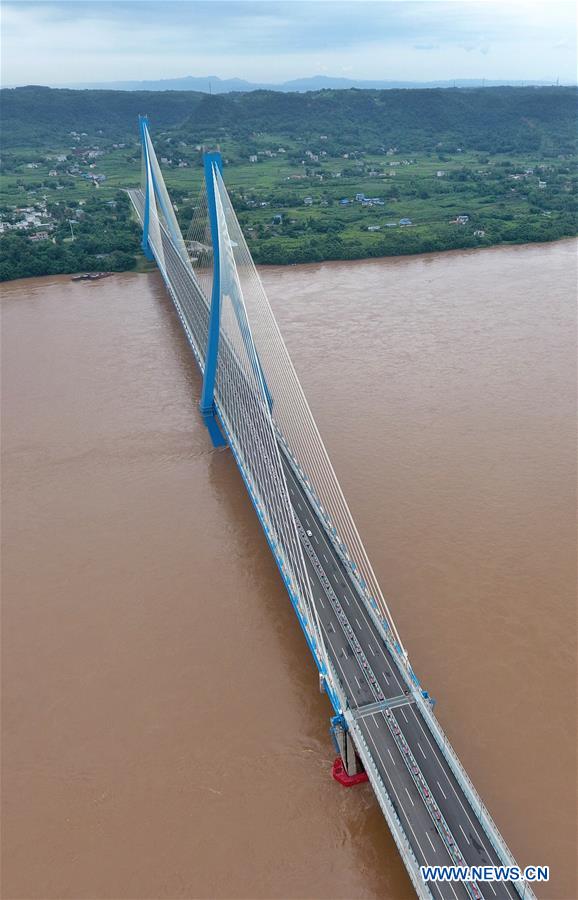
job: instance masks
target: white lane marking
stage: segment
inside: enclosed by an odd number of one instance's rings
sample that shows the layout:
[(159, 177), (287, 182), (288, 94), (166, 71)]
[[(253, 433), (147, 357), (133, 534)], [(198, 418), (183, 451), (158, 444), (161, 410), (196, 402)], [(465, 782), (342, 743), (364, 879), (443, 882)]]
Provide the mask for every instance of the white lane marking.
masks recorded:
[(409, 799), (412, 804), (412, 806), (415, 806), (415, 804), (406, 786), (405, 789), (405, 790)]
[(436, 849), (428, 833), (426, 831), (426, 836), (431, 845), (433, 850), (437, 853)]
[(386, 671), (382, 671), (383, 676), (387, 679), (390, 677), (384, 672)]
[(356, 617), (355, 620), (359, 629), (360, 629), (361, 631), (362, 627), (360, 624), (358, 619)]
[(339, 655), (330, 638), (326, 628), (323, 629), (326, 633), (328, 642), (330, 647), (334, 654), (335, 660), (342, 675), (346, 686), (347, 686), (353, 697), (354, 690), (351, 685), (342, 667), (339, 659)]
[(405, 720), (407, 724), (409, 724), (408, 720), (403, 709), (401, 709), (399, 710)]
[(297, 505), (300, 510), (302, 510), (302, 506), (300, 502), (298, 501), (297, 500)]
[(344, 599), (348, 606), (350, 606), (350, 603), (346, 596), (344, 596)]
[[(375, 626), (367, 617), (365, 609), (350, 587), (346, 585), (346, 591), (350, 592), (351, 596), (355, 600), (359, 610), (371, 634), (378, 634)], [(401, 691), (405, 690), (406, 686), (401, 684), (395, 670), (395, 659), (392, 669), (393, 676)], [(323, 535), (324, 542), (329, 546), (326, 536)], [(389, 651), (386, 647), (385, 652), (389, 656)]]
[(374, 656), (376, 655), (374, 650), (371, 644), (369, 643), (368, 642), (368, 647), (370, 651)]
[[(471, 819), (442, 764), (431, 743), (428, 736), (421, 723), (418, 715), (412, 705), (411, 710), (415, 717), (417, 722), (423, 733), (442, 772), (446, 780), (454, 793), (482, 847), (483, 847), (490, 860), (492, 859), (491, 853), (487, 848), (484, 842)], [(502, 882), (503, 886), (508, 896), (516, 898), (511, 892), (506, 882)]]
[(319, 544), (319, 541), (316, 535), (314, 533), (313, 537), (314, 541), (318, 544)]
[[(399, 808), (401, 809), (406, 819), (407, 824), (424, 859), (427, 863), (428, 859), (419, 841), (403, 804), (391, 779), (388, 779), (390, 784), (391, 789), (396, 797)], [(373, 745), (376, 753), (382, 765), (385, 772), (387, 772), (383, 759), (369, 729), (365, 729), (366, 734)], [(439, 886), (432, 882), (429, 889), (436, 888), (442, 898), (443, 895)]]
[(332, 633), (336, 633), (333, 625), (330, 621), (330, 623), (328, 623), (327, 627), (330, 628)]
[[(356, 603), (356, 605), (361, 613), (362, 617), (367, 625), (371, 634), (375, 633), (377, 634), (376, 628), (372, 621), (371, 623), (366, 615), (366, 613), (362, 605), (359, 601), (355, 596), (352, 590), (346, 584), (345, 586), (346, 592), (349, 592), (351, 596), (355, 599)], [(397, 674), (396, 669), (396, 662), (394, 658), (394, 664), (391, 668), (391, 673), (394, 677), (395, 681), (400, 688), (402, 690), (406, 689), (405, 688), (400, 681)], [(437, 760), (440, 767), (444, 771), (444, 775), (450, 784), (450, 785), (456, 794), (456, 796), (462, 807), (471, 824), (471, 820), (468, 815), (461, 801), (449, 779), (439, 760)], [(423, 852), (423, 850), (412, 827), (408, 819), (408, 825), (414, 836), (417, 844), (421, 851), (424, 858), (425, 859), (427, 860), (427, 858)], [(336, 660), (338, 663), (339, 668), (343, 675), (345, 683), (349, 686), (350, 686), (349, 680), (348, 680), (343, 671), (342, 667), (339, 662), (339, 660)], [(329, 549), (330, 547), (327, 538), (322, 532), (322, 536), (324, 544), (326, 544)], [(429, 888), (434, 888), (438, 890), (440, 894), (440, 896), (444, 896), (443, 895), (438, 885), (433, 886), (435, 885), (431, 884)], [(457, 895), (451, 883), (448, 883), (453, 893), (457, 900)], [(387, 647), (385, 647), (384, 654), (389, 657), (390, 652)], [(383, 765), (383, 761), (380, 754), (376, 747), (375, 747), (377, 754), (382, 762)], [(393, 783), (391, 786), (395, 794), (399, 801), (399, 799), (397, 793), (394, 788)], [(347, 598), (346, 594), (344, 594), (344, 598), (348, 604), (349, 607), (350, 605), (349, 601)], [(509, 896), (512, 896), (506, 885), (504, 885)], [(383, 672), (384, 677), (387, 679), (390, 677)], [(426, 734), (426, 738), (428, 741), (430, 744), (429, 740)], [(421, 724), (418, 719), (418, 725), (419, 723), (422, 728)], [(359, 683), (358, 679), (356, 677), (356, 681)], [(358, 622), (359, 627), (362, 628), (361, 627)], [(332, 647), (330, 640), (329, 642)], [(372, 743), (374, 743), (373, 741), (372, 739)], [(319, 541), (316, 542), (319, 543)], [(332, 649), (334, 649), (333, 646)], [(412, 711), (414, 711), (413, 708)], [(370, 736), (369, 733), (368, 736)], [(405, 719), (405, 714), (404, 717)], [(422, 730), (423, 732), (423, 727)], [(435, 757), (435, 752), (434, 755)], [(441, 786), (440, 789), (441, 791)], [(403, 805), (402, 808), (403, 810)], [(405, 814), (405, 809), (404, 812)], [(477, 835), (477, 830), (476, 833)]]
[(427, 758), (425, 753), (418, 740), (417, 744), (424, 758)]
[(471, 843), (464, 830), (461, 824), (459, 824), (459, 827), (466, 840), (469, 846)]
[(323, 608), (325, 608), (325, 604), (321, 596), (318, 598)]
[(446, 799), (447, 801), (447, 797), (440, 784), (439, 781), (436, 780), (438, 787), (442, 794), (445, 800)]
[[(356, 605), (360, 612), (364, 621), (368, 627), (370, 634), (375, 634), (379, 636), (375, 625), (369, 620), (363, 605), (355, 594), (351, 587), (346, 584), (345, 589), (344, 598), (350, 607), (349, 599), (348, 601), (346, 594), (350, 593), (351, 597), (355, 600)], [(402, 692), (406, 689), (405, 685), (402, 685), (396, 673), (396, 662), (392, 655), (393, 663), (391, 669), (394, 679)], [(334, 552), (329, 543), (327, 536), (321, 531), (323, 542), (332, 554)], [(389, 651), (386, 647), (385, 652), (389, 656)], [(384, 677), (389, 678), (384, 673)], [(356, 619), (360, 628), (358, 620)]]
[(362, 686), (357, 676), (354, 676), (357, 683), (360, 689), (362, 688)]
[(393, 764), (395, 766), (396, 764), (392, 754), (389, 748), (387, 748), (389, 754)]
[(496, 891), (491, 882), (487, 882), (487, 883), (492, 890), (495, 896), (497, 895)]

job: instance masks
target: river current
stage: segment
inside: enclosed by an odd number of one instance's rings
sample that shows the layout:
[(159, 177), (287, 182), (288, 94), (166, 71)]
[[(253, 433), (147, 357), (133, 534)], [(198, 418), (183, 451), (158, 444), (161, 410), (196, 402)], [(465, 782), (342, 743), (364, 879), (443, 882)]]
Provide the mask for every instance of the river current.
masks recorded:
[[(231, 454), (213, 451), (197, 410), (201, 379), (157, 272), (79, 284), (64, 276), (19, 281), (3, 286), (3, 897), (21, 900), (175, 900), (179, 898), (296, 898), (403, 900), (414, 894), (369, 785), (347, 790), (332, 781), (328, 699), (320, 695), (314, 666)], [(519, 863), (550, 865), (551, 882), (537, 891), (539, 898), (575, 900), (576, 792), (576, 240), (552, 244), (379, 260), (262, 269), (262, 276), (291, 355), (415, 670), (437, 701), (436, 713)]]

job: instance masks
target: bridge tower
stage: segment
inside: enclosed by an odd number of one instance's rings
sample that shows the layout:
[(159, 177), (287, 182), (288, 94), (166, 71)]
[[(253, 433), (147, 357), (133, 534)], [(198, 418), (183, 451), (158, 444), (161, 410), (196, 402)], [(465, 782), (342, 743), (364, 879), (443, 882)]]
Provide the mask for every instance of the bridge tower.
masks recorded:
[(148, 128), (148, 116), (144, 115), (139, 115), (139, 127), (142, 146), (144, 168), (145, 170), (145, 196), (143, 220), (143, 228), (141, 246), (143, 252), (146, 258), (151, 261), (155, 258), (150, 246), (149, 240), (150, 213), (152, 182), (152, 173), (150, 164), (148, 142), (147, 138)]
[(213, 276), (206, 357), (201, 398), (199, 406), (214, 447), (224, 446), (226, 442), (218, 425), (214, 401), (214, 395), (221, 325), (221, 300), (222, 286), (218, 220), (215, 190), (215, 178), (217, 170), (222, 176), (222, 155), (216, 151), (204, 154), (204, 171), (208, 213), (213, 253)]

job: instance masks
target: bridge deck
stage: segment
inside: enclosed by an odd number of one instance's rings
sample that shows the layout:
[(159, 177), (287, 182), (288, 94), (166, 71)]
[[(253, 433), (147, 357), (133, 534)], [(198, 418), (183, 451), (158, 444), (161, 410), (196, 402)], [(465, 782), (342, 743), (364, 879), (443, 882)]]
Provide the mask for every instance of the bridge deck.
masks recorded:
[[(352, 574), (341, 558), (280, 442), (281, 456), (294, 513), (298, 523), (307, 567), (330, 661), (340, 681), (349, 708), (353, 713), (419, 865), (453, 865), (446, 833), (434, 819), (433, 810), (438, 809), (466, 865), (500, 865), (504, 862), (497, 854), (463, 790), (438, 746), (426, 719), (412, 697), (396, 657), (386, 643), (355, 586)], [(167, 277), (198, 347), (205, 346), (209, 308), (191, 281), (190, 274), (165, 231), (162, 236)], [(473, 895), (463, 882), (428, 884), (434, 898), (467, 898)], [(512, 884), (489, 883), (478, 886), (480, 898), (514, 898), (518, 895)], [(142, 219), (143, 198), (140, 191), (131, 191), (130, 195), (137, 212)], [(387, 700), (394, 701), (387, 710)]]
[[(290, 465), (285, 462), (285, 472), (295, 512), (305, 530), (311, 532), (310, 541), (322, 569), (341, 604), (386, 699), (403, 695), (407, 688), (393, 656), (369, 615), (342, 562)], [(440, 751), (415, 703), (410, 702), (393, 710), (395, 718), (468, 865), (501, 865), (500, 861), (470, 807), (469, 803)], [(404, 761), (403, 756), (387, 725), (384, 711), (357, 718), (366, 740), (420, 865), (451, 865), (452, 861)], [(308, 568), (326, 641), (352, 710), (362, 710), (364, 706), (375, 702), (367, 674), (352, 650), (346, 632), (326, 594), (318, 569), (307, 555)], [(461, 883), (429, 884), (434, 897), (452, 898), (469, 896)], [(483, 887), (483, 896), (500, 898), (517, 897), (511, 885), (495, 883)]]

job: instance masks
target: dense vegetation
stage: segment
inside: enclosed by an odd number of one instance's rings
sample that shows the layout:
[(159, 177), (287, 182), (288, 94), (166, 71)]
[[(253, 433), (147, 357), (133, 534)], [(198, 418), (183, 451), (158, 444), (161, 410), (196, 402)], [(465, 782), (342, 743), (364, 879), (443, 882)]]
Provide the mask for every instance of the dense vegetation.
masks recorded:
[[(140, 174), (137, 115), (148, 112), (153, 139), (184, 231), (192, 217), (202, 177), (202, 148), (219, 146), (225, 159), (227, 183), (256, 261), (278, 263), (402, 254), (512, 242), (550, 240), (578, 233), (576, 105), (576, 88), (518, 88), (320, 91), (296, 94), (261, 91), (213, 96), (192, 92), (77, 91), (30, 87), (1, 90), (4, 150), (0, 174), (1, 210), (6, 229), (0, 241), (3, 259), (2, 279), (46, 273), (131, 267), (138, 256), (138, 231), (121, 188), (138, 185)], [(31, 240), (30, 228), (17, 232), (19, 215), (41, 216), (50, 239)], [(362, 195), (380, 202), (362, 202)]]
[(80, 91), (27, 87), (1, 91), (4, 147), (43, 146), (74, 131), (121, 140), (134, 136), (137, 114), (147, 112), (156, 131), (177, 127), (194, 142), (213, 141), (228, 137), (242, 142), (259, 132), (310, 140), (323, 133), (333, 142), (370, 153), (385, 145), (395, 144), (403, 153), (435, 148), (436, 144), (496, 152), (537, 151), (555, 148), (558, 153), (572, 152), (576, 145), (576, 89), (563, 87), (396, 90), (326, 90), (301, 94), (266, 91), (212, 95), (195, 92), (170, 91), (164, 92)]
[(140, 232), (131, 215), (131, 206), (126, 193), (118, 192), (112, 201), (106, 201), (96, 198), (87, 201), (82, 218), (74, 221), (74, 240), (71, 231), (69, 217), (73, 212), (69, 207), (58, 205), (51, 209), (57, 224), (52, 236), (54, 240), (31, 241), (25, 234), (13, 232), (3, 235), (0, 241), (0, 281), (24, 277), (85, 271), (122, 271), (134, 268)]

